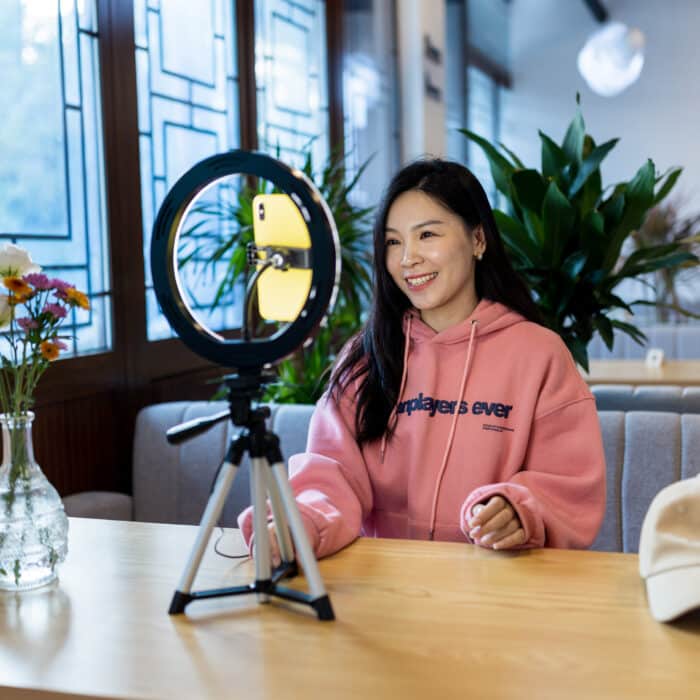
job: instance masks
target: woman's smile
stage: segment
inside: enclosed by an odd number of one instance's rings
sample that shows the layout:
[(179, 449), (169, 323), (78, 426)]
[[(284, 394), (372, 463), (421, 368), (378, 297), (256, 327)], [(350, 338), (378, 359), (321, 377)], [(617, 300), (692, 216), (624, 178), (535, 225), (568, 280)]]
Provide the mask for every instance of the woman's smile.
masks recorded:
[(436, 272), (418, 276), (405, 277), (405, 280), (410, 291), (420, 291), (424, 289), (437, 277), (438, 273)]

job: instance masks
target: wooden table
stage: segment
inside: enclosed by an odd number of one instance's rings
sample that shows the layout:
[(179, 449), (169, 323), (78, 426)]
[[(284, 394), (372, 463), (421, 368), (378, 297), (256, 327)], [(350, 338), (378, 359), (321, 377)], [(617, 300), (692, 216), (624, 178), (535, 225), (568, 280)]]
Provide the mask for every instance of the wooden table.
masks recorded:
[(700, 360), (673, 360), (665, 361), (661, 367), (656, 369), (647, 368), (643, 360), (591, 360), (588, 374), (581, 372), (588, 384), (623, 384), (646, 385), (671, 385), (700, 386)]
[[(320, 623), (305, 610), (283, 603), (258, 605), (252, 596), (202, 601), (191, 605), (186, 616), (170, 617), (165, 612), (197, 529), (192, 527), (71, 519), (70, 552), (57, 586), (32, 593), (0, 595), (0, 699), (48, 698), (50, 693), (64, 693), (71, 697), (227, 699), (246, 698), (356, 699), (533, 698), (675, 698), (700, 698), (700, 614), (673, 625), (658, 624), (649, 616), (635, 555), (546, 550), (511, 553), (486, 551), (470, 545), (363, 539), (320, 565), (338, 620)], [(251, 563), (226, 560), (208, 553), (200, 570), (201, 583), (217, 585), (250, 580)], [(238, 533), (232, 530), (221, 545), (230, 551), (239, 546)]]

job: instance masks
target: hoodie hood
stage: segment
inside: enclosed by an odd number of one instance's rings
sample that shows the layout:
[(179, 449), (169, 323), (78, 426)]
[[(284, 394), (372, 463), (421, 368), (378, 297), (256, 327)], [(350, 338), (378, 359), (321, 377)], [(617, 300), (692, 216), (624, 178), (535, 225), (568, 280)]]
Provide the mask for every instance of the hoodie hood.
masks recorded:
[(528, 322), (523, 316), (500, 303), (483, 298), (478, 304), (470, 316), (461, 322), (442, 331), (437, 332), (421, 320), (419, 311), (413, 308), (406, 312), (404, 319), (404, 333), (407, 329), (409, 316), (411, 320), (410, 327), (410, 339), (418, 343), (426, 342), (447, 345), (464, 342), (471, 337), (473, 321), (476, 321), (475, 338), (482, 338), (487, 335), (506, 329), (516, 324)]

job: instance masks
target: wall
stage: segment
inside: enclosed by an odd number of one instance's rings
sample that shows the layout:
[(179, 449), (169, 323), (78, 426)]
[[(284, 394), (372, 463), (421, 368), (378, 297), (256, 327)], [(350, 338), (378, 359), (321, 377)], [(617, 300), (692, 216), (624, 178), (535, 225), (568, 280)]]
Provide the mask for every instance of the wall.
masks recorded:
[(589, 35), (599, 26), (582, 0), (513, 0), (511, 24), (511, 62), (514, 89), (503, 98), (503, 142), (523, 158), (526, 164), (540, 165), (538, 128), (560, 142), (575, 111), (575, 94), (580, 91), (582, 108), (587, 130), (599, 143), (613, 137), (622, 138), (603, 165), (603, 184), (630, 178), (649, 156), (661, 172), (676, 164), (685, 168), (674, 192), (683, 195), (685, 213), (700, 212), (700, 136), (697, 125), (700, 108), (700, 83), (696, 78), (700, 64), (700, 43), (696, 35), (700, 29), (700, 3), (695, 0), (603, 0), (611, 19), (639, 27), (647, 37), (645, 63), (640, 79), (623, 93), (613, 98), (598, 97), (587, 87), (576, 66), (577, 54)]
[[(444, 71), (445, 61), (445, 11), (444, 0), (397, 0), (397, 26), (399, 77), (401, 101), (400, 123), (401, 127), (401, 161), (406, 162), (423, 155), (444, 156), (446, 148), (444, 91), (445, 87)], [(441, 56), (439, 63), (426, 59), (424, 42), (426, 37)], [(439, 99), (426, 94), (426, 74), (431, 85), (440, 89)]]

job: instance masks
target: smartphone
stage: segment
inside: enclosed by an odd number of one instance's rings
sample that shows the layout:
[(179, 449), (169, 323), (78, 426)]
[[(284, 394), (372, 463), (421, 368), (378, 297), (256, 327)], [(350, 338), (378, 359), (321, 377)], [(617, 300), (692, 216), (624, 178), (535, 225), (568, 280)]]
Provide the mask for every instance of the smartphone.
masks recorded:
[[(257, 247), (270, 246), (309, 249), (311, 244), (308, 228), (299, 210), (293, 200), (287, 194), (259, 194), (253, 198), (253, 218), (254, 242)], [(257, 283), (258, 304), (260, 316), (267, 320), (286, 322), (295, 321), (307, 300), (311, 286), (312, 270), (292, 268), (281, 270), (270, 268), (261, 275)]]

